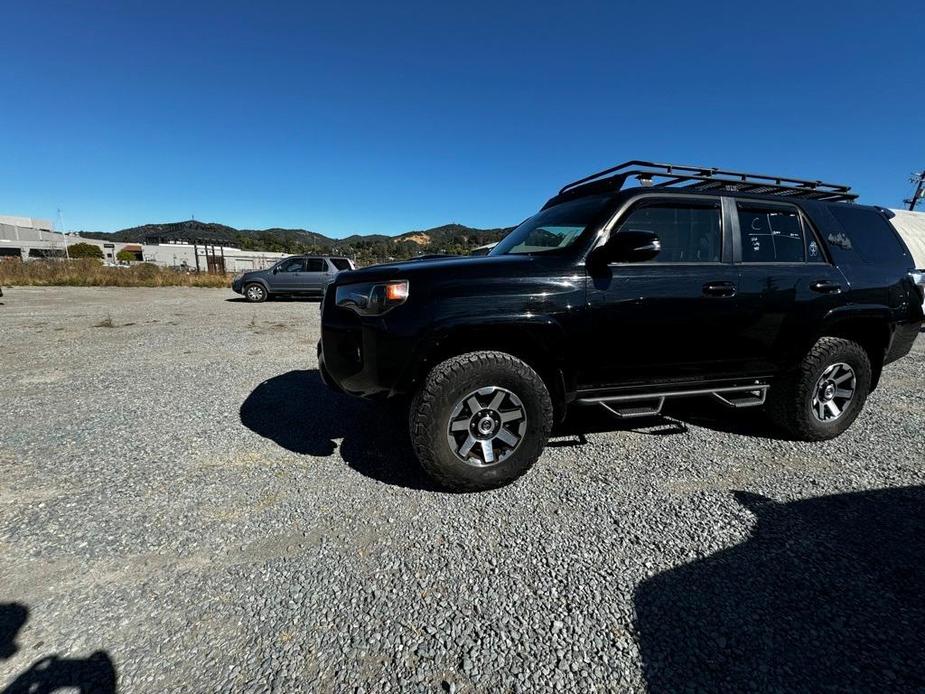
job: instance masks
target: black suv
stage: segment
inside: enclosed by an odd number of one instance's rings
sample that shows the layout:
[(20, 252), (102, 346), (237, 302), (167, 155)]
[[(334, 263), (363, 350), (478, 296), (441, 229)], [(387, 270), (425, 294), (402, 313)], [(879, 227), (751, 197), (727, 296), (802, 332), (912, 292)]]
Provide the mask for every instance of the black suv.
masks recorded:
[(667, 398), (708, 395), (732, 407), (765, 406), (770, 416), (792, 437), (805, 440), (831, 439), (847, 429), (860, 412), (884, 365), (909, 353), (923, 320), (922, 291), (912, 278), (913, 260), (882, 209), (852, 204), (856, 196), (844, 185), (712, 169), (632, 161), (569, 184), (484, 256), (381, 265), (338, 275), (328, 288), (322, 306), (322, 336), (318, 352), (321, 375), (331, 387), (369, 399), (411, 395), (410, 434), (417, 456), (428, 473), (450, 488), (475, 489), (501, 485), (523, 474), (537, 459), (555, 422), (563, 418), (568, 405), (600, 406), (623, 418), (657, 414)]
[(242, 272), (232, 280), (232, 289), (252, 302), (262, 302), (275, 295), (296, 295), (321, 297), (334, 276), (341, 271), (354, 269), (354, 265), (349, 258), (321, 256), (292, 256), (279, 261), (267, 269)]

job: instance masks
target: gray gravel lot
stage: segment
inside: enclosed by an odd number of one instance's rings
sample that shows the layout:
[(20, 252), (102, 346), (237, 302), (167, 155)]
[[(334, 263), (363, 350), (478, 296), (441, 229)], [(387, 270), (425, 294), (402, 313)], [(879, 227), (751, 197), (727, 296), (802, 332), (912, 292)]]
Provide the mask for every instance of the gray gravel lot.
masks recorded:
[(434, 490), (414, 465), (401, 413), (328, 393), (317, 376), (318, 305), (310, 302), (242, 303), (229, 291), (193, 289), (26, 288), (5, 290), (0, 319), (0, 684), (118, 682), (118, 691), (650, 691), (913, 690), (925, 688), (925, 401), (925, 341), (919, 339), (910, 357), (890, 367), (857, 424), (841, 439), (818, 445), (776, 439), (754, 412), (731, 412), (697, 401), (632, 427), (588, 414), (560, 431), (533, 471), (513, 486), (486, 493), (455, 495)]

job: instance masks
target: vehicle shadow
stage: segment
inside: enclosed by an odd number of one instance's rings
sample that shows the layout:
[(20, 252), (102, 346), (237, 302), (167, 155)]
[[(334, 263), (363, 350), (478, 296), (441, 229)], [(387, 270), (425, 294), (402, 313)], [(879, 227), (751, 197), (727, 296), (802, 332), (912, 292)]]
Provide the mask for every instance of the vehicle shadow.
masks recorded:
[(737, 500), (757, 517), (751, 537), (742, 544), (647, 579), (635, 590), (636, 625), (646, 681), (650, 692), (715, 691), (923, 691), (925, 681), (925, 487), (918, 486), (835, 495), (784, 503), (743, 492), (734, 492)]
[(349, 466), (364, 475), (389, 484), (415, 489), (436, 490), (417, 462), (410, 444), (405, 408), (396, 403), (373, 403), (334, 392), (322, 383), (318, 370), (291, 371), (265, 381), (255, 388), (240, 407), (240, 418), (245, 427), (295, 453), (314, 456), (330, 456), (338, 448), (341, 456)]
[[(397, 402), (375, 403), (337, 393), (324, 385), (317, 369), (291, 371), (269, 379), (255, 388), (241, 405), (239, 413), (242, 424), (256, 433), (297, 454), (329, 457), (337, 448), (346, 463), (360, 473), (388, 484), (423, 490), (438, 490), (417, 463), (408, 434), (406, 406)], [(667, 436), (686, 433), (689, 424), (745, 435), (764, 436), (775, 435), (761, 417), (710, 404), (688, 402), (674, 404), (664, 415), (620, 420), (599, 407), (573, 407), (564, 423), (556, 427), (548, 443), (550, 447), (580, 446), (586, 444), (586, 434), (619, 431), (628, 431), (654, 436)]]
[[(273, 296), (267, 299), (267, 302), (278, 302), (282, 303), (289, 302), (320, 303), (321, 298), (316, 296), (301, 297), (297, 296)], [(241, 296), (227, 298), (223, 301), (231, 303), (243, 303), (245, 304), (254, 303)]]
[[(117, 674), (112, 659), (105, 651), (96, 651), (86, 658), (64, 658), (55, 654), (39, 659), (1, 690), (0, 694), (30, 694), (63, 690), (79, 692), (83, 694), (111, 694), (117, 691)], [(28, 620), (29, 612), (27, 607), (19, 603), (0, 603), (0, 660), (9, 659), (19, 651), (16, 641), (17, 635)]]

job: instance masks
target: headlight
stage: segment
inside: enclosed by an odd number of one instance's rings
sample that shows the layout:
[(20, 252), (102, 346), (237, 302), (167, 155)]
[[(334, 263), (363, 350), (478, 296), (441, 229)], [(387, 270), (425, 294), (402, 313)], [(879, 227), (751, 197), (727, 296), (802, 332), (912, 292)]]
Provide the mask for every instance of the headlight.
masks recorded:
[(336, 290), (335, 302), (337, 306), (351, 309), (362, 315), (380, 315), (405, 302), (409, 295), (409, 283), (406, 279), (377, 283), (360, 283), (338, 286)]

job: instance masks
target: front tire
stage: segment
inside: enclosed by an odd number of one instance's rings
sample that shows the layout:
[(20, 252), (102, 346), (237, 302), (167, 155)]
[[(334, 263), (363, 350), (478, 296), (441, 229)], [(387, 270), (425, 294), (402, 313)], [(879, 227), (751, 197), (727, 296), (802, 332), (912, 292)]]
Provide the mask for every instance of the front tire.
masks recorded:
[(539, 375), (526, 363), (504, 352), (481, 351), (457, 356), (438, 364), (430, 373), (411, 404), (409, 421), (411, 440), (416, 454), (424, 470), (441, 485), (453, 490), (470, 491), (494, 488), (508, 484), (522, 475), (536, 462), (544, 447), (553, 424), (553, 406), (548, 390)]
[(252, 283), (245, 286), (244, 293), (246, 300), (252, 303), (258, 303), (266, 301), (268, 294), (267, 290), (260, 283)]
[(819, 441), (835, 438), (847, 430), (862, 410), (870, 388), (872, 371), (868, 354), (859, 344), (846, 339), (822, 336), (815, 344), (796, 371), (772, 384), (768, 394), (768, 412), (774, 422), (795, 439), (807, 441)]

